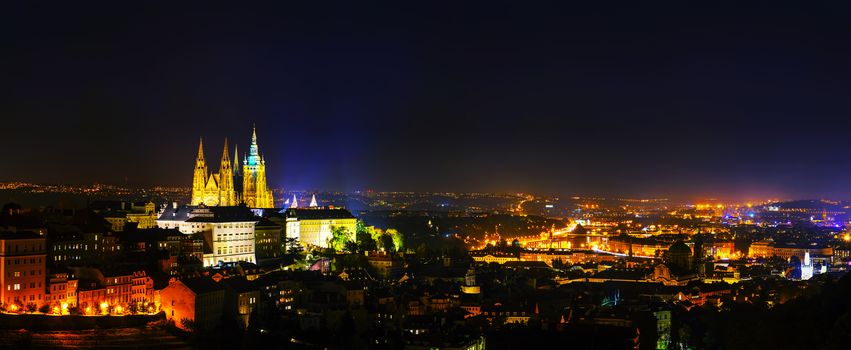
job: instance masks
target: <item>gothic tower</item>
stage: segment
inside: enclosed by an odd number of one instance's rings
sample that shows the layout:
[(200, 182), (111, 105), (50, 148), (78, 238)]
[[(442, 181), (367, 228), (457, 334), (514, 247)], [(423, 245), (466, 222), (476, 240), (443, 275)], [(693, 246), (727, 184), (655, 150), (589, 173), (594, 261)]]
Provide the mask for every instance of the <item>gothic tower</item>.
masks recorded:
[(274, 208), (274, 202), (271, 191), (267, 188), (265, 168), (265, 161), (259, 152), (259, 147), (257, 143), (256, 128), (254, 128), (252, 134), (252, 139), (248, 154), (243, 163), (243, 200), (248, 207), (255, 208)]
[(234, 184), (234, 174), (228, 152), (227, 143), (227, 139), (225, 139), (223, 153), (220, 166), (219, 179), (219, 198), (218, 202), (220, 206), (233, 206), (237, 205)]
[(204, 157), (203, 150), (203, 142), (202, 138), (199, 142), (198, 156), (197, 157), (194, 171), (192, 191), (191, 205), (198, 205), (203, 203), (204, 191), (206, 186), (207, 172), (207, 168)]

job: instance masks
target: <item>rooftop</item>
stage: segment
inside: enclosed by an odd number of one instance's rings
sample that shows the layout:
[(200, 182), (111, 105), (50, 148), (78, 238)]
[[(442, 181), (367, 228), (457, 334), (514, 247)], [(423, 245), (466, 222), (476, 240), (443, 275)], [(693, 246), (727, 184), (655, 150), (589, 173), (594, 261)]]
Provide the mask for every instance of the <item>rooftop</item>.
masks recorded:
[(285, 211), (285, 218), (295, 218), (301, 220), (337, 219), (354, 219), (355, 217), (348, 210), (341, 208), (290, 208)]
[(0, 232), (0, 240), (6, 240), (27, 239), (38, 239), (43, 237), (35, 233), (27, 231), (20, 231), (18, 232)]
[(196, 278), (185, 279), (179, 281), (196, 294), (202, 294), (209, 293), (221, 290), (225, 287), (220, 285), (211, 279), (207, 277), (198, 277)]

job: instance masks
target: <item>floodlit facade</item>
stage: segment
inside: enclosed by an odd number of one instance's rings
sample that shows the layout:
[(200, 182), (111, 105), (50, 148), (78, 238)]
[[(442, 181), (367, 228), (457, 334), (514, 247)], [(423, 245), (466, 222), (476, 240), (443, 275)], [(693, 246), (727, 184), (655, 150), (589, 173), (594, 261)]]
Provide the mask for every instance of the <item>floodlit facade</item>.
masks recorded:
[(167, 287), (160, 292), (161, 302), (161, 308), (164, 312), (167, 319), (174, 321), (176, 326), (186, 330), (209, 330), (221, 323), (225, 305), (225, 288), (208, 278), (202, 277), (184, 280), (172, 280)]
[(807, 280), (813, 277), (813, 265), (810, 256), (809, 252), (805, 252), (804, 258), (801, 263), (801, 280)]
[(356, 231), (357, 219), (347, 210), (340, 208), (329, 208), (320, 207), (316, 208), (290, 208), (285, 211), (286, 223), (286, 237), (289, 238), (295, 237), (304, 245), (328, 248), (328, 241), (332, 236), (333, 228), (340, 227), (344, 228), (354, 237)]
[(200, 234), (203, 238), (204, 242), (202, 262), (204, 266), (214, 266), (222, 262), (237, 262), (241, 261), (256, 262), (255, 249), (255, 226), (259, 220), (246, 206), (224, 207), (181, 207), (173, 206), (164, 210), (157, 221), (158, 225), (162, 228), (176, 228), (184, 234)]
[(34, 233), (24, 232), (0, 233), (0, 287), (0, 303), (7, 305), (7, 309), (23, 307), (30, 304), (37, 306), (45, 304), (46, 259), (45, 248), (45, 239)]

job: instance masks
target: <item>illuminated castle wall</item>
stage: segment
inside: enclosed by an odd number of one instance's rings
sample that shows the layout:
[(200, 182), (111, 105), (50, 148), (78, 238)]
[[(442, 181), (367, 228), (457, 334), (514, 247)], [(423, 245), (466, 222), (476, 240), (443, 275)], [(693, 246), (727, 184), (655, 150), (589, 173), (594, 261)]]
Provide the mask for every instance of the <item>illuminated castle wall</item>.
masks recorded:
[[(265, 165), (265, 161), (259, 153), (257, 142), (256, 129), (252, 134), (252, 139), (248, 154), (243, 161), (242, 184), (234, 180), (239, 178), (238, 170), (231, 162), (228, 151), (226, 139), (221, 161), (219, 173), (209, 173), (203, 153), (203, 142), (199, 142), (199, 148), (194, 171), (191, 201), (191, 205), (222, 206), (234, 206), (243, 203), (252, 208), (274, 208), (274, 201), (271, 191), (267, 188)], [(233, 157), (237, 157), (236, 148)], [(237, 188), (241, 186), (241, 191)]]

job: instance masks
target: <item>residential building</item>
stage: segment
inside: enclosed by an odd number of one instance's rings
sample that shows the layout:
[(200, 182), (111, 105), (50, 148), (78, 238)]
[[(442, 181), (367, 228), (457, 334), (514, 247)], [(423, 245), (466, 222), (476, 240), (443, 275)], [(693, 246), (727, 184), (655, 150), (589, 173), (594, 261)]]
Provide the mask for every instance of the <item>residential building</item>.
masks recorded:
[(190, 279), (180, 280), (174, 279), (160, 292), (161, 308), (165, 313), (167, 319), (174, 322), (176, 326), (186, 330), (210, 330), (215, 328), (221, 321), (225, 311), (225, 287), (206, 277), (199, 277)]
[(255, 247), (257, 261), (261, 261), (267, 259), (272, 259), (280, 257), (283, 251), (282, 239), (283, 227), (280, 225), (267, 219), (260, 219), (258, 223), (255, 226)]
[(7, 305), (15, 304), (17, 308), (32, 304), (38, 306), (45, 304), (46, 262), (45, 239), (37, 234), (29, 232), (1, 232), (0, 237), (0, 303)]

